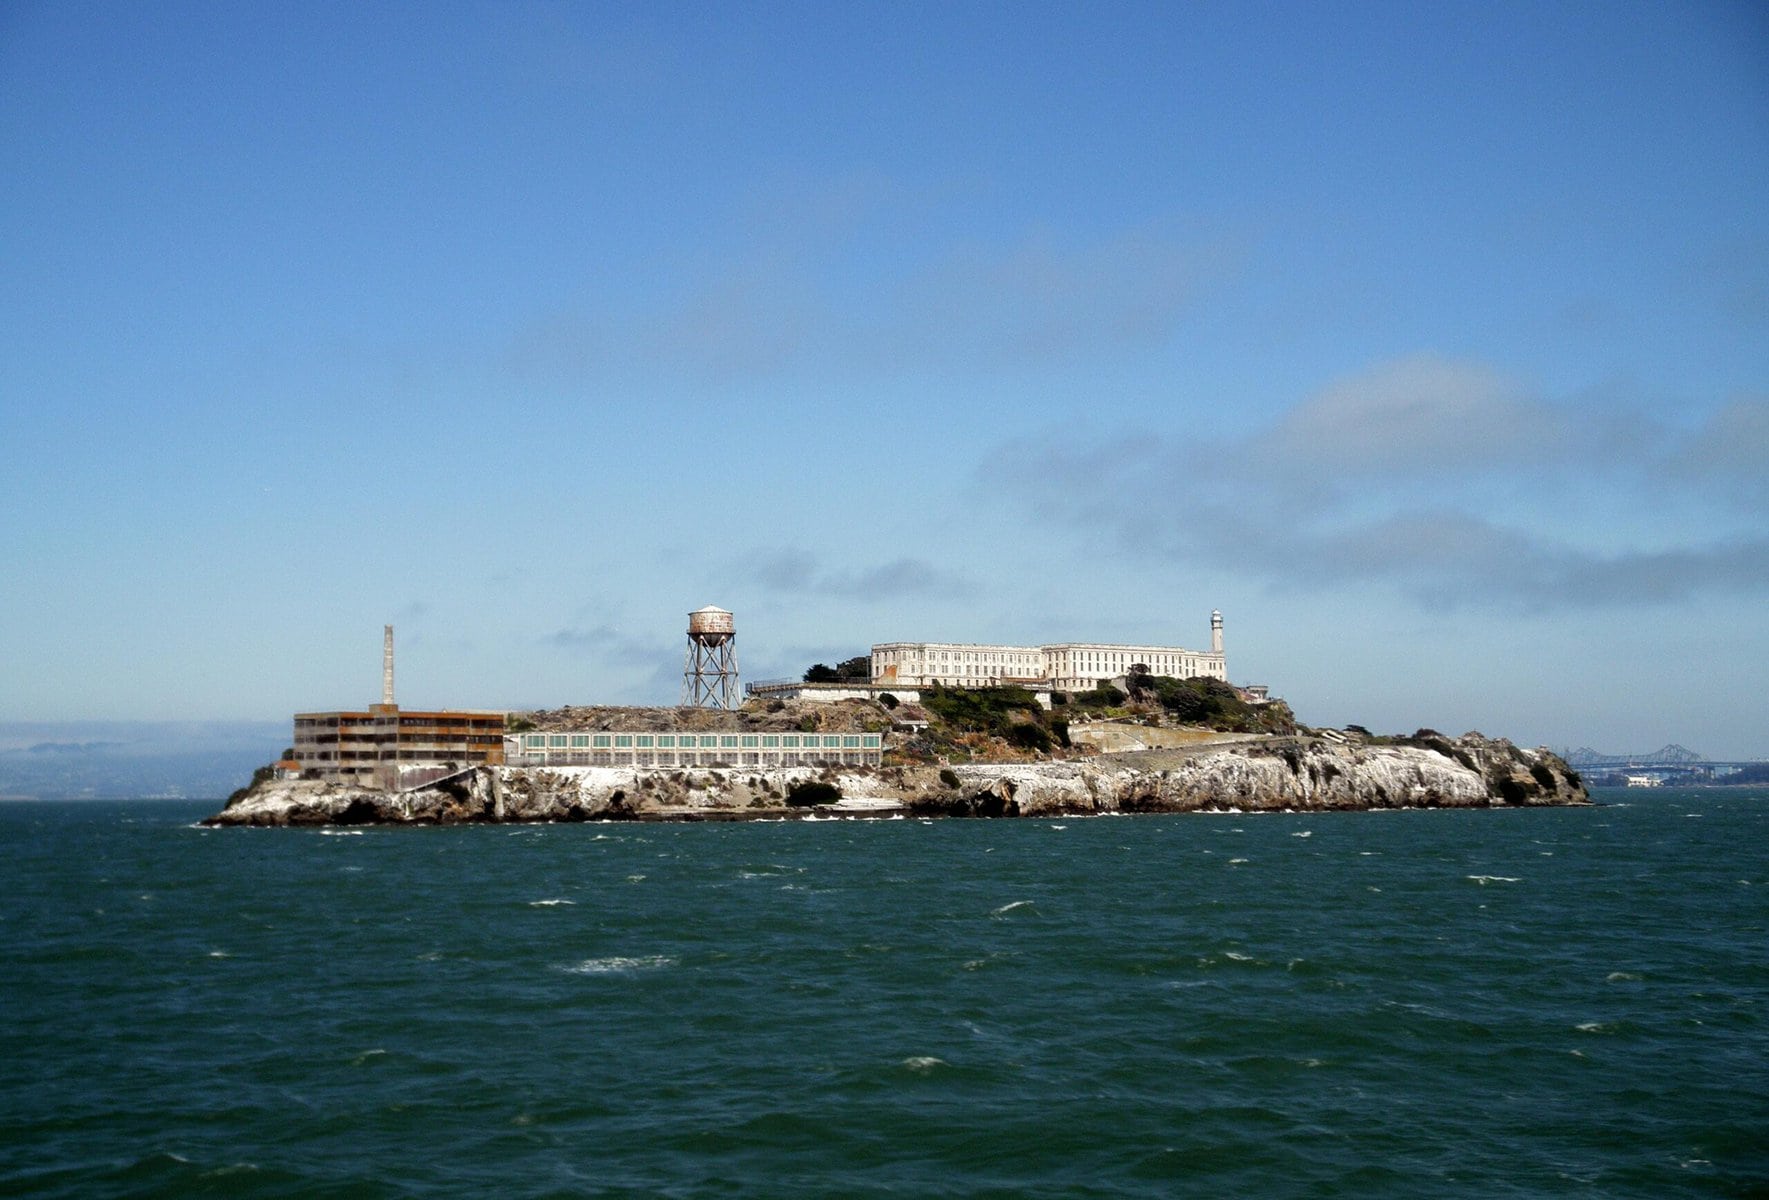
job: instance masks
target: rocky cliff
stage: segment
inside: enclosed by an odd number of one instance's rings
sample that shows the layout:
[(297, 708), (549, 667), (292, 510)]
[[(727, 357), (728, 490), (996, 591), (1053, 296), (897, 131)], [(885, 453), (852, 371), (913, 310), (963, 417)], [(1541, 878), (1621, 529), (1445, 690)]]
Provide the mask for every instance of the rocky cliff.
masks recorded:
[[(221, 825), (429, 824), (624, 819), (707, 820), (888, 813), (934, 816), (1005, 816), (1218, 810), (1354, 810), (1380, 808), (1559, 805), (1589, 803), (1579, 776), (1555, 755), (1471, 733), (1453, 739), (1425, 731), (1399, 740), (1322, 730), (1312, 735), (1109, 755), (1072, 761), (913, 767), (672, 770), (598, 767), (479, 768), (429, 788), (395, 794), (306, 780), (265, 781), (237, 797), (207, 823)], [(830, 784), (841, 796), (835, 805), (795, 806), (793, 792), (811, 783)]]

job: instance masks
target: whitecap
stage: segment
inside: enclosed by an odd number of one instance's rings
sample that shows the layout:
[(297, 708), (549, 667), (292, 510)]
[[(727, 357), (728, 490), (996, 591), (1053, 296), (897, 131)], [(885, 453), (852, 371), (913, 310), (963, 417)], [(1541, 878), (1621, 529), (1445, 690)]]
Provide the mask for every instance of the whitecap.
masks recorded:
[(527, 903), (530, 907), (538, 907), (569, 906), (575, 905), (575, 901), (569, 899), (555, 898), (531, 901)]
[(948, 1065), (945, 1061), (937, 1057), (929, 1056), (913, 1056), (903, 1060), (901, 1065), (908, 1070), (920, 1074), (928, 1074), (936, 1068)]
[(1301, 838), (1306, 838), (1312, 836), (1312, 831), (1305, 830), (1303, 831), (1293, 832), (1290, 836)]
[(1609, 1026), (1602, 1022), (1593, 1021), (1578, 1024), (1575, 1027), (1578, 1031), (1590, 1033), (1604, 1032), (1608, 1030)]
[(1047, 827), (1053, 830), (1063, 830), (1067, 828), (1067, 825), (1057, 824), (1052, 824)]
[(1229, 859), (1229, 865), (1234, 865), (1245, 864), (1251, 861), (1246, 858), (1237, 857)]
[(1033, 906), (1035, 902), (1028, 900), (1015, 901), (991, 911), (993, 916), (1000, 916), (1012, 911), (1025, 907)]
[(347, 829), (321, 828), (318, 832), (323, 836), (363, 836), (364, 831), (359, 829)]
[(1620, 971), (1616, 971), (1608, 974), (1605, 979), (1606, 982), (1640, 981), (1643, 976), (1633, 973)]
[(666, 956), (654, 955), (639, 957), (613, 956), (585, 960), (579, 963), (562, 967), (567, 973), (590, 974), (628, 973), (643, 970), (649, 970), (674, 965), (676, 960)]
[(631, 883), (638, 883), (648, 878), (643, 874), (634, 874), (626, 877), (627, 881)]
[(1484, 886), (1490, 883), (1503, 882), (1508, 883), (1522, 881), (1516, 877), (1507, 877), (1492, 875), (1470, 875), (1465, 877)]
[(233, 957), (229, 952), (222, 950), (210, 950), (207, 956), (211, 958), (225, 959)]
[(1249, 955), (1234, 951), (1224, 951), (1224, 957), (1237, 962), (1252, 962), (1257, 961)]

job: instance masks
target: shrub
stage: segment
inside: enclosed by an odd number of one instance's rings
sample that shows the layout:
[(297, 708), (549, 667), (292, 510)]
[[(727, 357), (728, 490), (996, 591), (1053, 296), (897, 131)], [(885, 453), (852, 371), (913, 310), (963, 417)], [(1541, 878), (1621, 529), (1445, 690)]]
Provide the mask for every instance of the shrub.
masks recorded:
[(1090, 691), (1076, 695), (1074, 699), (1077, 704), (1093, 707), (1115, 707), (1123, 704), (1126, 699), (1126, 694), (1108, 683), (1102, 683)]
[(957, 789), (961, 783), (960, 777), (951, 768), (942, 768), (939, 773), (939, 778), (942, 784), (948, 788)]
[(899, 706), (900, 701), (894, 694), (886, 692), (878, 695), (878, 703), (888, 710), (894, 710)]
[(1009, 729), (1006, 740), (1012, 745), (1022, 748), (1043, 752), (1049, 751), (1052, 746), (1052, 739), (1045, 729), (1036, 724), (1024, 723), (1014, 725)]

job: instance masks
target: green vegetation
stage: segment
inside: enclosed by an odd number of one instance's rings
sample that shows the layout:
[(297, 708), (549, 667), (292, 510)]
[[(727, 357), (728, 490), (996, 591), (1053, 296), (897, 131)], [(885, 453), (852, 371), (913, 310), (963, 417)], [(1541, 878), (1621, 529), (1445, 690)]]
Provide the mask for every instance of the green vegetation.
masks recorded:
[(1046, 753), (1063, 738), (1055, 735), (1046, 710), (1037, 701), (1032, 692), (1022, 687), (1007, 686), (978, 689), (932, 685), (921, 689), (921, 706), (930, 716), (930, 727), (917, 748), (926, 756), (962, 759), (992, 757), (1001, 752), (1000, 742), (1017, 750)]
[(802, 680), (808, 683), (869, 683), (871, 678), (871, 661), (869, 655), (861, 655), (842, 661), (832, 668), (822, 663), (816, 663), (805, 672)]
[(1249, 704), (1232, 685), (1214, 678), (1195, 677), (1183, 680), (1158, 676), (1134, 677), (1131, 682), (1139, 691), (1138, 701), (1157, 705), (1168, 717), (1181, 724), (1200, 726), (1220, 731), (1291, 733), (1295, 730), (1294, 716), (1282, 701), (1259, 705)]
[[(223, 805), (224, 809), (231, 806), (243, 798), (254, 788), (268, 781), (273, 777), (275, 770), (274, 764), (266, 764), (255, 769), (253, 773), (249, 784), (236, 790), (229, 795)], [(284, 753), (284, 758), (292, 757), (292, 749)]]

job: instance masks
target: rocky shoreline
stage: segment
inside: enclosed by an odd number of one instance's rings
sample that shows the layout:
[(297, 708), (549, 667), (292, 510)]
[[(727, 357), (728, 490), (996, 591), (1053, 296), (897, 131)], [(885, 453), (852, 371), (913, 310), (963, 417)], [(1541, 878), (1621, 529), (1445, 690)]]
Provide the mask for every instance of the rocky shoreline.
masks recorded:
[[(1305, 735), (1112, 754), (1062, 761), (833, 768), (650, 769), (613, 767), (478, 767), (429, 787), (394, 794), (314, 780), (265, 780), (234, 798), (205, 824), (255, 826), (506, 823), (605, 820), (693, 821), (906, 815), (1000, 817), (1215, 811), (1334, 811), (1434, 807), (1514, 807), (1589, 804), (1578, 774), (1554, 754), (1471, 733), (1452, 738), (1425, 731), (1407, 738), (1380, 738), (1325, 729)], [(802, 803), (812, 793), (833, 803)]]

